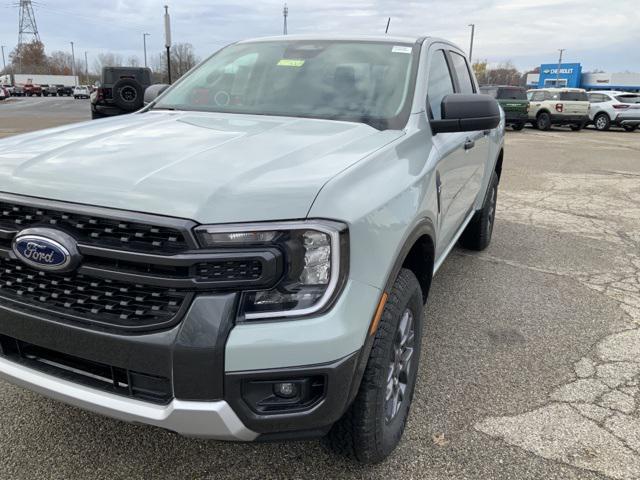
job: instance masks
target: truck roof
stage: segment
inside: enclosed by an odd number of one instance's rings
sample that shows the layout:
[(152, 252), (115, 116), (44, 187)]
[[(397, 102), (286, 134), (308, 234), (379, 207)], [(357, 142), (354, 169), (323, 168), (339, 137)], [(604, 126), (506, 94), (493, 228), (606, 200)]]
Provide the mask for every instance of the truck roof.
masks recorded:
[(390, 43), (414, 43), (426, 36), (403, 36), (381, 35), (315, 35), (285, 35), (253, 38), (240, 41), (238, 43), (268, 42), (273, 41), (333, 41), (366, 41)]

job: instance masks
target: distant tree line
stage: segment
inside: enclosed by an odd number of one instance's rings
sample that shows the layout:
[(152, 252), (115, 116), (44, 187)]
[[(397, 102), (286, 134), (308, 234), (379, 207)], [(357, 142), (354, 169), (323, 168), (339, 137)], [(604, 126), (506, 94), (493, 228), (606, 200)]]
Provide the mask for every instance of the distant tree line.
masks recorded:
[[(6, 70), (1, 73), (21, 73), (59, 75), (73, 75), (73, 60), (70, 52), (60, 51), (55, 51), (48, 55), (42, 42), (34, 41), (17, 46), (10, 54)], [(112, 52), (104, 52), (95, 56), (91, 68), (85, 64), (84, 55), (76, 58), (76, 73), (80, 78), (81, 83), (92, 83), (99, 79), (103, 67), (110, 66), (122, 66), (139, 67), (144, 65), (137, 56), (131, 56), (125, 59), (122, 55)], [(173, 81), (179, 78), (196, 65), (199, 61), (191, 44), (187, 43), (177, 43), (171, 47), (171, 72)], [(166, 51), (150, 56), (149, 65), (153, 73), (153, 82), (160, 83), (168, 81)]]

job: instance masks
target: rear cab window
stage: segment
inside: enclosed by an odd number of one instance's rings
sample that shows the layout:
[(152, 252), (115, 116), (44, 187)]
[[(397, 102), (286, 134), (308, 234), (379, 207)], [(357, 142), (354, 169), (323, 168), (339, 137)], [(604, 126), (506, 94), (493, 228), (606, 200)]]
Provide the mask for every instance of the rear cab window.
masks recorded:
[(526, 90), (519, 88), (499, 88), (497, 92), (497, 99), (502, 100), (527, 100)]
[(466, 58), (455, 52), (450, 52), (454, 70), (458, 79), (459, 89), (458, 93), (471, 94), (476, 93), (474, 82), (473, 82)]

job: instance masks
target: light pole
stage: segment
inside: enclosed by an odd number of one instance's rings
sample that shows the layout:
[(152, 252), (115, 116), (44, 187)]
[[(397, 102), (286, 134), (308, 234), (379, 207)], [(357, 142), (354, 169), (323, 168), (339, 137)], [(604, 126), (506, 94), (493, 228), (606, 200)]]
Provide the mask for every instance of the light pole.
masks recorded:
[(5, 55), (4, 51), (5, 47), (3, 44), (2, 46), (0, 46), (2, 52), (3, 68), (4, 73), (6, 74), (6, 66)]
[(85, 80), (87, 84), (89, 83), (88, 72), (88, 52), (86, 51), (84, 52), (85, 58)]
[(151, 35), (148, 33), (143, 33), (143, 37), (144, 53), (144, 64), (146, 69), (148, 67), (147, 62), (147, 52), (146, 37)]
[(559, 58), (557, 70), (556, 81), (555, 87), (557, 88), (559, 87), (560, 73), (561, 66), (562, 62), (563, 52), (567, 49), (559, 49)]
[(170, 84), (172, 83), (171, 72), (171, 57), (170, 53), (171, 45), (171, 38), (170, 17), (168, 11), (169, 6), (165, 5), (165, 18), (164, 16), (165, 24), (165, 44), (167, 56), (167, 61), (168, 83)]
[(475, 24), (470, 24), (467, 26), (471, 27), (471, 37), (470, 41), (469, 58), (469, 63), (473, 64), (472, 63), (472, 59), (474, 42), (475, 28)]
[(286, 35), (288, 34), (287, 18), (288, 16), (289, 10), (287, 5), (286, 3), (284, 4), (283, 15), (284, 19), (283, 34)]
[(74, 86), (77, 86), (76, 73), (75, 57), (74, 48), (74, 42), (70, 42), (72, 54), (72, 74), (74, 77)]

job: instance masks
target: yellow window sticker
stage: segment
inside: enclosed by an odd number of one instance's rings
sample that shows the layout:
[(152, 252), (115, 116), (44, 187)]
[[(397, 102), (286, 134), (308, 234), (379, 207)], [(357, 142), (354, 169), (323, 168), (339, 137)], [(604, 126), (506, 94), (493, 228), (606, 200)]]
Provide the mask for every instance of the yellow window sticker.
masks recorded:
[(298, 67), (302, 67), (306, 61), (304, 60), (286, 59), (282, 59), (278, 62), (277, 66)]

